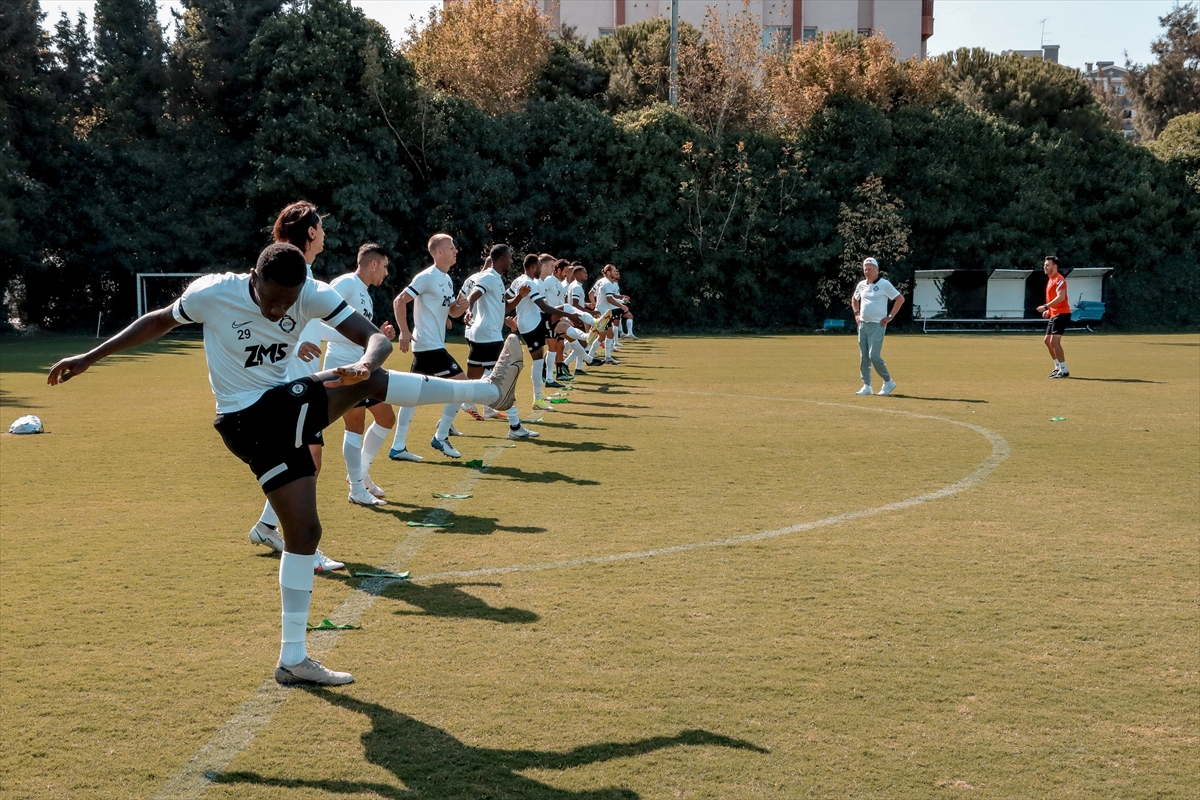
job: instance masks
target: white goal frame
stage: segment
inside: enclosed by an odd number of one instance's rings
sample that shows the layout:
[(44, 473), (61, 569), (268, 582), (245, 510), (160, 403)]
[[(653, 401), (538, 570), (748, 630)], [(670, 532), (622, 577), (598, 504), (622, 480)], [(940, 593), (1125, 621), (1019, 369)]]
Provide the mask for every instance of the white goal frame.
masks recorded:
[(137, 317), (140, 317), (147, 313), (146, 278), (163, 277), (163, 278), (170, 277), (174, 278), (185, 277), (190, 277), (197, 278), (211, 273), (197, 272), (176, 272), (166, 273), (155, 272), (151, 273), (136, 273), (135, 277), (136, 281), (137, 305)]

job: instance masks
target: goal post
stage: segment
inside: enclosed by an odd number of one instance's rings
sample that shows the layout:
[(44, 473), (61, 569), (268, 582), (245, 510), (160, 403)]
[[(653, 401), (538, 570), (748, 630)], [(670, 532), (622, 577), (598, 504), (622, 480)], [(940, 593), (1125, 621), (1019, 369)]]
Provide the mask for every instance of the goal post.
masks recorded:
[(151, 307), (163, 307), (180, 296), (190, 281), (211, 273), (197, 272), (181, 272), (159, 273), (136, 273), (137, 317), (141, 318)]

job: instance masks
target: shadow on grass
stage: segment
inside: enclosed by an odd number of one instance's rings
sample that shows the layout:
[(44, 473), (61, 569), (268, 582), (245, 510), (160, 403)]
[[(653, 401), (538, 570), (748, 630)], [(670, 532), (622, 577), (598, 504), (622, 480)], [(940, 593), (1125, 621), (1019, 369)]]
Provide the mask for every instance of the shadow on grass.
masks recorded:
[(1149, 384), (1164, 384), (1167, 382), (1142, 379), (1124, 378), (1077, 377), (1076, 376), (1070, 376), (1069, 380), (1074, 381), (1086, 381), (1107, 382), (1126, 383)]
[(253, 772), (229, 772), (212, 775), (214, 782), (225, 784), (246, 784), (294, 789), (316, 789), (333, 795), (372, 794), (392, 799), (460, 800), (485, 797), (526, 798), (533, 800), (636, 800), (641, 796), (629, 789), (614, 788), (574, 791), (558, 788), (519, 773), (530, 769), (563, 770), (624, 758), (634, 757), (680, 746), (722, 747), (766, 754), (770, 751), (749, 742), (701, 730), (683, 731), (675, 735), (650, 737), (631, 742), (605, 742), (581, 746), (565, 752), (551, 751), (493, 749), (468, 745), (444, 730), (383, 706), (324, 689), (306, 690), (340, 708), (367, 716), (373, 728), (362, 735), (365, 760), (390, 772), (405, 788), (379, 782), (265, 777)]
[(944, 402), (957, 402), (983, 404), (989, 403), (988, 401), (981, 399), (950, 398), (926, 397), (916, 396), (898, 393), (894, 393), (890, 396), (900, 398), (913, 399), (925, 401)]
[(527, 526), (509, 526), (500, 524), (498, 518), (467, 515), (426, 506), (412, 506), (411, 510), (403, 511), (398, 509), (394, 510), (377, 506), (372, 508), (378, 512), (389, 514), (395, 517), (399, 523), (421, 522), (435, 515), (453, 523), (452, 527), (430, 529), (442, 534), (489, 535), (498, 531), (517, 533), (544, 533), (546, 528)]
[(638, 409), (645, 409), (652, 408), (652, 406), (630, 404), (619, 402), (612, 403), (583, 401), (584, 400), (576, 401), (573, 398), (573, 403), (578, 406), (590, 407), (611, 408)]
[(391, 584), (380, 595), (385, 598), (402, 601), (416, 607), (419, 611), (401, 609), (392, 613), (401, 616), (430, 616), (444, 618), (469, 619), (511, 624), (529, 624), (540, 620), (540, 616), (533, 611), (512, 607), (492, 607), (480, 598), (463, 591), (463, 587), (497, 587), (500, 583), (444, 583), (425, 585), (404, 582)]
[[(497, 476), (520, 482), (543, 483), (555, 483), (560, 482), (583, 486), (593, 486), (600, 485), (599, 481), (578, 478), (553, 471), (533, 472), (525, 471), (515, 467), (493, 465), (486, 468), (485, 474), (492, 476)], [(473, 467), (466, 467), (465, 463), (443, 462), (426, 462), (433, 466), (447, 467), (457, 469), (477, 469)], [(620, 415), (604, 415), (608, 416), (622, 416)]]
[(1148, 342), (1147, 344), (1154, 346), (1168, 346), (1191, 347), (1200, 347), (1200, 342)]
[(532, 445), (549, 448), (551, 452), (577, 452), (584, 453), (607, 452), (631, 452), (636, 448), (626, 445), (617, 445), (598, 442), (565, 442), (540, 439), (529, 440)]

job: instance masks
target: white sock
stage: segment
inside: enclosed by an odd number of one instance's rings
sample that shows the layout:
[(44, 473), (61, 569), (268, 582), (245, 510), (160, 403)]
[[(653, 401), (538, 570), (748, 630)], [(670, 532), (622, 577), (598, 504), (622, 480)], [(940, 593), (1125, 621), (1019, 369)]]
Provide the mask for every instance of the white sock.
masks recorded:
[(572, 350), (576, 359), (576, 368), (583, 366), (588, 358), (587, 353), (581, 344), (577, 341), (571, 343)]
[(1064, 372), (1069, 372), (1068, 366), (1067, 365), (1065, 361), (1061, 362), (1059, 362), (1059, 366), (1061, 371)]
[(367, 477), (374, 459), (386, 439), (391, 429), (382, 426), (374, 421), (364, 435), (361, 451), (361, 473), (363, 477)]
[(557, 355), (553, 350), (548, 350), (545, 356), (545, 379), (552, 382), (556, 376), (556, 363)]
[(519, 428), (521, 424), (517, 405), (515, 405), (510, 409), (508, 410), (506, 415), (511, 429)]
[(543, 381), (544, 359), (537, 359), (532, 362), (531, 379), (533, 384), (534, 400), (536, 402), (542, 398), (543, 390)]
[(298, 554), (286, 551), (282, 555), (279, 574), (282, 608), (282, 629), (280, 661), (284, 666), (294, 666), (306, 658), (305, 640), (314, 579), (314, 556)]
[(406, 449), (406, 440), (408, 431), (412, 423), (415, 412), (415, 407), (411, 406), (405, 406), (400, 408), (398, 415), (398, 419), (395, 429), (395, 434), (391, 448), (394, 452)]
[(593, 342), (591, 346), (587, 349), (586, 354), (589, 361), (595, 358), (595, 354), (597, 350), (600, 346), (601, 341), (599, 338)]
[(578, 366), (579, 360), (579, 356), (575, 348), (577, 346), (575, 342), (569, 341), (566, 347), (564, 365), (569, 371), (573, 362)]
[(269, 500), (265, 504), (259, 522), (273, 528), (277, 528), (279, 523), (278, 518)]
[(455, 402), (445, 404), (441, 418), (437, 427), (436, 438), (444, 442), (449, 437), (449, 430), (459, 410), (460, 403)]
[(488, 402), (498, 399), (498, 389), (482, 381), (452, 380), (430, 377), (412, 373), (404, 373), (389, 371), (389, 378), (385, 399), (389, 404), (407, 407), (430, 404), (460, 403), (469, 401), (478, 402)]
[(625, 322), (626, 322), (626, 334), (632, 336), (633, 332), (633, 318), (627, 318)]
[(343, 438), (342, 453), (347, 466), (347, 474), (352, 491), (363, 491), (361, 456), (363, 440), (364, 435), (345, 431)]
[(611, 358), (612, 356), (612, 351), (614, 344), (615, 340), (614, 336), (609, 338), (605, 339), (604, 346), (605, 355), (606, 359)]

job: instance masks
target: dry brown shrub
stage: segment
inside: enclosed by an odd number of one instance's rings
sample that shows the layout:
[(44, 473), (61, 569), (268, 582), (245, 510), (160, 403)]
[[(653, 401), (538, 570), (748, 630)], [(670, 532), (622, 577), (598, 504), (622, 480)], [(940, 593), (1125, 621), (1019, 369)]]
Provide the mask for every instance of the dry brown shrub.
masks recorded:
[(423, 85), (466, 98), (490, 115), (522, 110), (551, 51), (550, 20), (525, 0), (462, 0), (431, 11), (423, 30), (414, 23), (408, 30), (409, 43), (404, 53), (412, 62)]
[(715, 9), (707, 10), (699, 41), (680, 41), (678, 52), (679, 74), (679, 101), (681, 109), (716, 140), (727, 127), (749, 128), (760, 122), (768, 108), (763, 89), (764, 56), (761, 26), (751, 10), (749, 0), (743, 0), (743, 10), (724, 21)]

